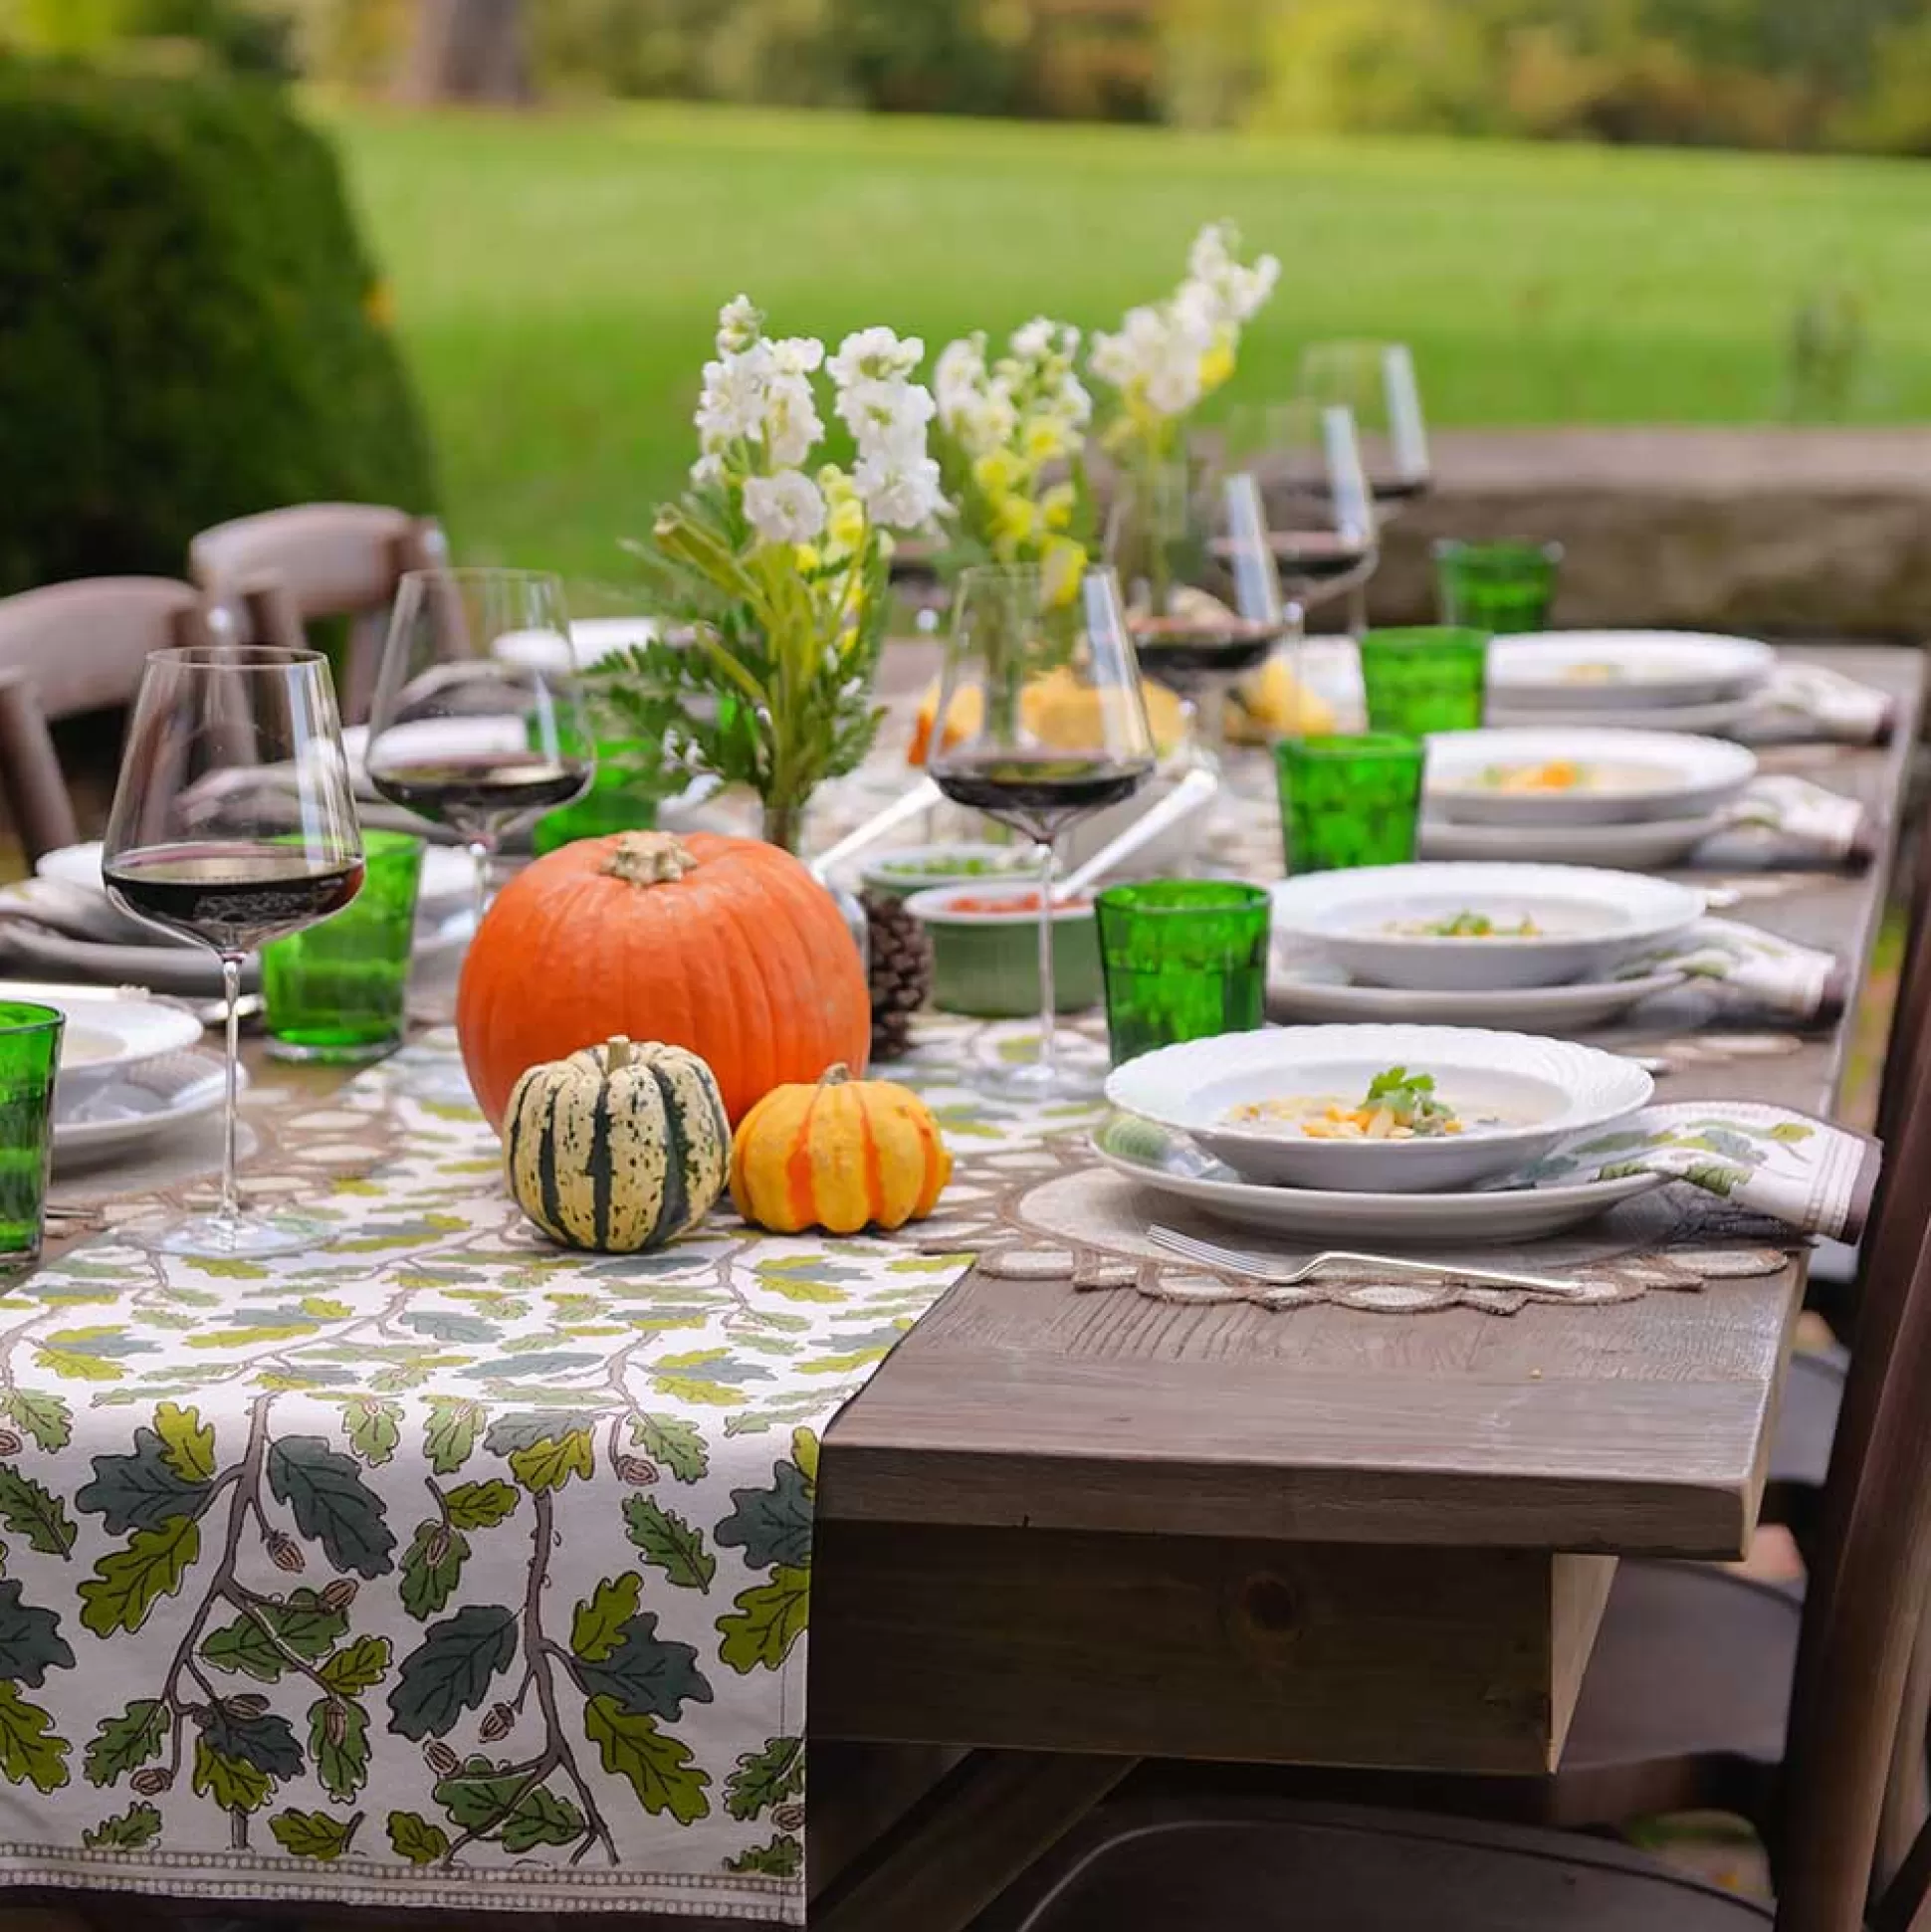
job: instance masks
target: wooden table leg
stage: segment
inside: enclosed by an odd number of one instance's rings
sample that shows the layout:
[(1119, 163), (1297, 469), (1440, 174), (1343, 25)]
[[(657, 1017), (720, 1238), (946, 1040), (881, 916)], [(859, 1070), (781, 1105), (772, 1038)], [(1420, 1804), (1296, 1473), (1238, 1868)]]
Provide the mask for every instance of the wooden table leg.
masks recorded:
[(849, 1866), (812, 1906), (812, 1932), (963, 1932), (969, 1922), (1096, 1806), (1139, 1762), (1131, 1758), (978, 1749), (968, 1754), (883, 1837)]

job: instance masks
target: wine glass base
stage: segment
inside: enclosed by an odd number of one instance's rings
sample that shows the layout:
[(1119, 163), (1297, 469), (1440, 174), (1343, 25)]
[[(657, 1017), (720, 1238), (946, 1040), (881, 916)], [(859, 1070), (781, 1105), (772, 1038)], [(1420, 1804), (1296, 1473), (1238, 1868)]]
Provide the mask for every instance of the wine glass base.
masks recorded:
[(212, 1259), (239, 1258), (248, 1259), (292, 1252), (327, 1244), (338, 1230), (334, 1225), (297, 1214), (248, 1210), (233, 1215), (214, 1210), (164, 1222), (128, 1226), (120, 1231), (153, 1252)]
[(1033, 1060), (989, 1068), (980, 1084), (987, 1093), (999, 1098), (1033, 1103), (1096, 1102), (1102, 1098), (1109, 1065), (1102, 1054), (1090, 1058), (1062, 1053), (1049, 1065)]

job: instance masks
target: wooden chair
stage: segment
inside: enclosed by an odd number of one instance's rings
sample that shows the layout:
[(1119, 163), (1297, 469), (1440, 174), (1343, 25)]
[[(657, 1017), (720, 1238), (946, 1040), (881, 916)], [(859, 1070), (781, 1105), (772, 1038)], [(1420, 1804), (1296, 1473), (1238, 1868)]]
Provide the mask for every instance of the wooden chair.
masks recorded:
[(204, 598), (193, 586), (169, 578), (106, 577), (55, 584), (0, 599), (0, 792), (31, 862), (46, 850), (77, 841), (80, 833), (49, 726), (59, 719), (128, 705), (147, 656), (155, 651), (209, 640), (214, 636)]
[[(1627, 1560), (1618, 1567), (1558, 1770), (1538, 1776), (1462, 1775), (1363, 1770), (1265, 1770), (1155, 1766), (1136, 1775), (1136, 1788), (1156, 1793), (1250, 1789), (1577, 1828), (1614, 1825), (1639, 1816), (1698, 1810), (1733, 1812), (1756, 1825), (1776, 1860), (1788, 1854), (1786, 1750), (1800, 1647), (1821, 1641), (1816, 1625), (1827, 1619), (1881, 1399), (1916, 1400), (1931, 1428), (1931, 1347), (1922, 1361), (1904, 1353), (1903, 1327), (1922, 1293), (1920, 1257), (1931, 1221), (1931, 1190), (1910, 1178), (1891, 1188), (1870, 1245), (1869, 1283), (1831, 1456), (1808, 1591), (1766, 1585), (1712, 1566)], [(1888, 1158), (1903, 1177), (1920, 1177), (1931, 1164), (1931, 1055), (1916, 1054), (1917, 1085)], [(1925, 1709), (1901, 1733), (1900, 1777), (1924, 1750)], [(1931, 1656), (1912, 1677), (1914, 1693), (1931, 1705)], [(1901, 1817), (1886, 1826), (1893, 1846), (1906, 1823)]]
[[(1848, 1346), (1856, 1335), (1863, 1258), (1854, 1251), (1838, 1249), (1835, 1256), (1814, 1259), (1805, 1305), (1826, 1321), (1839, 1345), (1830, 1351), (1803, 1353), (1793, 1359), (1771, 1453), (1764, 1503), (1764, 1518), (1790, 1528), (1808, 1563), (1814, 1557), (1818, 1518), (1843, 1392)], [(1926, 911), (1931, 902), (1931, 828), (1919, 834), (1906, 910), (1906, 930), (1897, 998), (1879, 1096), (1875, 1130), (1896, 1151), (1907, 1123), (1910, 1100), (1919, 1090), (1923, 1057), (1931, 1040), (1931, 948), (1926, 945)], [(1872, 1225), (1882, 1220), (1891, 1190), (1904, 1176), (1906, 1185), (1918, 1185), (1914, 1170), (1900, 1160), (1889, 1159), (1880, 1178)]]
[(1127, 1798), (1095, 1813), (975, 1923), (975, 1932), (1135, 1932), (1183, 1925), (1191, 1932), (1300, 1932), (1309, 1926), (1380, 1932), (1523, 1932), (1555, 1926), (1587, 1932), (1740, 1932), (1748, 1924), (1793, 1932), (1908, 1932), (1931, 1893), (1931, 1825), (1919, 1830), (1880, 1884), (1872, 1879), (1909, 1665), (1931, 1588), (1931, 1240), (1921, 1230), (1896, 1293), (1895, 1351), (1889, 1376), (1857, 1364), (1833, 1480), (1834, 1565), (1805, 1621), (1790, 1723), (1775, 1912), (1621, 1850), (1546, 1831), (1261, 1799)]
[(401, 510), (374, 505), (326, 503), (290, 506), (231, 521), (200, 533), (189, 543), (189, 574), (215, 602), (233, 615), (239, 641), (300, 646), (310, 622), (335, 618), (349, 619), (348, 643), (340, 664), (338, 703), (343, 722), (362, 722), (367, 716), (391, 603), (403, 572), (447, 563), (449, 550), (439, 524)]

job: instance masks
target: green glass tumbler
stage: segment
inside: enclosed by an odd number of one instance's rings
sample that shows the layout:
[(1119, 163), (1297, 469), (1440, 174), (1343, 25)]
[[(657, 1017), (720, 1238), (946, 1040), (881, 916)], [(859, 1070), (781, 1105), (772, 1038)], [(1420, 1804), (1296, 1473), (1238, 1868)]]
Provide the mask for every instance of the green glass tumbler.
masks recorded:
[(1115, 1066), (1160, 1046), (1259, 1027), (1263, 1022), (1270, 912), (1269, 894), (1261, 887), (1221, 881), (1165, 880), (1108, 888), (1096, 901), (1111, 1058)]
[(1370, 731), (1418, 738), (1430, 733), (1479, 729), (1484, 721), (1488, 632), (1465, 626), (1419, 626), (1366, 631), (1359, 646)]
[(1495, 635), (1546, 630), (1564, 550), (1560, 543), (1517, 538), (1483, 543), (1441, 538), (1433, 546), (1438, 606), (1444, 624), (1473, 627)]
[(1323, 870), (1406, 863), (1414, 858), (1423, 777), (1424, 750), (1415, 738), (1372, 732), (1364, 735), (1284, 739), (1275, 747), (1286, 874), (1292, 876)]
[(65, 1018), (59, 1009), (34, 1002), (0, 1001), (0, 1268), (35, 1261), (41, 1250), (47, 1188), (53, 1150), (53, 1103)]
[(331, 919), (263, 948), (263, 980), (269, 1055), (279, 1060), (353, 1064), (381, 1057), (401, 1041), (424, 841), (402, 832), (364, 830), (365, 881), (353, 902)]

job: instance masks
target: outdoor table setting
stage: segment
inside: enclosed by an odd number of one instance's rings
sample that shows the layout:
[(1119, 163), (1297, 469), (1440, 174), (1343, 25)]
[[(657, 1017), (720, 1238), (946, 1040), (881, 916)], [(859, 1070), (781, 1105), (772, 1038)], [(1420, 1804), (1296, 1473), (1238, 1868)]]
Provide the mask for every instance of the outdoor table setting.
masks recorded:
[[(1345, 409), (1317, 395), (1293, 432), (1325, 477), (1288, 519), (1244, 471), (1176, 512), (1156, 448), (1129, 450), (1109, 548), (1071, 541), (1052, 439), (984, 403), (1078, 439), (1077, 331), (1029, 323), (996, 366), (977, 337), (941, 357), (937, 402), (912, 380), (922, 345), (868, 329), (839, 346), (771, 336), (743, 299), (725, 309), (699, 409), (699, 484), (657, 517), (644, 623), (591, 648), (544, 571), (439, 568), (403, 578), (364, 739), (342, 734), (321, 655), (219, 644), (149, 660), (105, 836), (1, 896), (0, 1143), (0, 1874), (20, 1884), (465, 1913), (669, 1912), (816, 1924), (957, 1926), (1144, 1757), (1517, 1771), (1556, 1762), (1619, 1555), (1742, 1555), (1811, 1241), (1859, 1236), (1882, 1150), (1835, 1118), (1845, 1045), (1883, 908), (1923, 676), (1914, 652), (1543, 631), (1548, 591), (1446, 625), (1310, 640), (1306, 603), (1360, 591), (1381, 521), (1426, 481), (1406, 352), (1361, 363), (1394, 400), (1371, 467)], [(1029, 489), (1031, 547), (961, 564), (939, 686), (887, 718), (874, 714), (890, 532), (930, 527), (943, 483), (988, 544)], [(1210, 228), (1158, 325), (1179, 330), (1206, 290), (1232, 338), (1273, 281)], [(858, 462), (805, 475), (821, 368)], [(1134, 391), (1126, 337), (1103, 339), (1093, 372)]]

